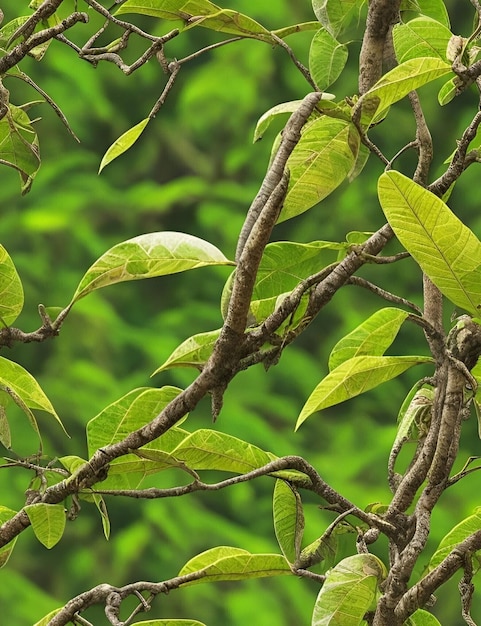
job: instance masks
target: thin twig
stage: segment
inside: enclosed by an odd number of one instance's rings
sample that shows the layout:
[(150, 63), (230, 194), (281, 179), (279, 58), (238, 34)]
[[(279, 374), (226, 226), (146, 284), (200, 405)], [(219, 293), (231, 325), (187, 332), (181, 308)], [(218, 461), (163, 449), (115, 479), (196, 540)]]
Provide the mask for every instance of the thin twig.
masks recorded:
[(406, 299), (400, 296), (398, 296), (387, 291), (365, 279), (357, 276), (351, 276), (346, 282), (346, 284), (358, 286), (366, 289), (388, 301), (396, 304), (408, 307), (420, 315), (423, 313), (417, 305)]

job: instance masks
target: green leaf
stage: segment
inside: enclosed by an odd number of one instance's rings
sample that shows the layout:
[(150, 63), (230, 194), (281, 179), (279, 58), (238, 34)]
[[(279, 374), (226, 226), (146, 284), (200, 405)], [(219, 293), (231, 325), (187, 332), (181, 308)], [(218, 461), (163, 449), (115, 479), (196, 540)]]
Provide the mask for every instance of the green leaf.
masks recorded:
[(101, 161), (98, 174), (110, 163), (129, 149), (130, 149), (140, 136), (150, 120), (150, 118), (146, 118), (124, 133), (108, 148)]
[(314, 36), (311, 43), (309, 54), (309, 67), (311, 75), (318, 88), (322, 91), (334, 83), (341, 73), (345, 66), (348, 58), (348, 51), (347, 46), (338, 42), (326, 29), (320, 29)]
[(151, 388), (141, 388), (132, 391), (108, 406), (87, 424), (87, 437), (89, 456), (92, 456), (97, 449), (123, 440), (127, 435), (150, 422), (164, 409), (166, 405), (180, 393), (182, 389), (166, 386), (159, 389)]
[(344, 559), (327, 573), (326, 580), (320, 591), (315, 604), (312, 621), (312, 626), (333, 626), (337, 624), (344, 626), (360, 626), (364, 621), (364, 616), (367, 611), (374, 608), (379, 585), (387, 574), (384, 564), (375, 556), (371, 554), (359, 554)]
[(126, 13), (136, 13), (143, 14), (163, 19), (180, 20), (188, 20), (192, 17), (197, 16), (203, 16), (217, 13), (221, 8), (208, 0), (186, 0), (182, 2), (181, 0), (129, 0), (117, 9), (117, 14)]
[(353, 110), (353, 117), (360, 115), (360, 121), (363, 126), (369, 126), (373, 120), (380, 119), (391, 105), (405, 97), (409, 92), (429, 83), (451, 72), (451, 65), (439, 58), (422, 57), (405, 61), (388, 72), (368, 91), (360, 97)]
[(441, 626), (441, 624), (433, 614), (421, 609), (417, 609), (408, 619), (408, 620), (404, 622), (403, 626)]
[(309, 123), (305, 126), (300, 140), (287, 162), (290, 173), (289, 187), (278, 222), (282, 222), (306, 211), (334, 191), (344, 180), (355, 163), (359, 148), (359, 134), (353, 125), (341, 120), (323, 116)]
[(61, 426), (65, 433), (66, 432), (60, 419), (49, 400), (34, 377), (21, 366), (7, 359), (0, 357), (0, 386), (27, 415), (34, 430), (39, 434), (38, 427), (35, 418), (29, 409), (41, 410), (51, 414)]
[[(4, 567), (8, 561), (16, 543), (18, 536), (11, 541), (5, 545), (0, 548), (0, 568)], [(17, 513), (17, 512), (4, 506), (0, 506), (0, 526), (14, 517)]]
[(334, 347), (329, 358), (329, 370), (331, 371), (345, 361), (353, 357), (366, 355), (377, 356), (382, 356), (387, 349), (392, 343), (397, 335), (401, 326), (407, 317), (408, 313), (399, 309), (388, 307), (377, 311), (363, 323), (339, 341)]
[(163, 19), (183, 20), (185, 29), (200, 26), (216, 31), (238, 36), (258, 39), (274, 45), (278, 43), (269, 31), (252, 18), (237, 11), (222, 8), (206, 0), (188, 0), (184, 2), (169, 0), (129, 0), (119, 8), (118, 13), (137, 13)]
[[(245, 473), (261, 467), (276, 459), (276, 456), (240, 439), (228, 434), (209, 429), (201, 429), (189, 434), (171, 451), (172, 456), (181, 461), (190, 468), (196, 470), (218, 470), (239, 473)], [(150, 447), (155, 447), (155, 443)]]
[(315, 241), (304, 244), (287, 241), (283, 242), (274, 242), (267, 245), (260, 263), (253, 292), (253, 300), (274, 297), (293, 290), (301, 281), (337, 260), (339, 253), (346, 253), (349, 247), (348, 243), (342, 243), (322, 241)]
[(0, 320), (4, 325), (9, 326), (14, 322), (22, 310), (24, 301), (24, 295), (21, 281), (11, 258), (3, 246), (0, 243)]
[(379, 199), (384, 212), (398, 239), (442, 293), (455, 304), (474, 315), (478, 315), (481, 302), (481, 243), (471, 230), (458, 219), (441, 199), (398, 172), (390, 171), (381, 175), (378, 185)]
[(205, 624), (196, 620), (186, 619), (155, 619), (153, 620), (144, 621), (140, 622), (136, 622), (136, 626), (205, 626)]
[(414, 12), (431, 18), (439, 22), (448, 28), (450, 28), (450, 24), (449, 17), (444, 0), (401, 0), (401, 11), (404, 11), (403, 20), (409, 18), (406, 12)]
[(36, 537), (48, 550), (58, 543), (63, 535), (65, 529), (66, 519), (66, 514), (64, 506), (60, 504), (56, 505), (52, 504), (39, 503), (25, 506), (24, 509), (29, 518)]
[(457, 93), (456, 78), (452, 78), (443, 85), (439, 91), (438, 96), (438, 101), (441, 106), (443, 106), (447, 104), (453, 100)]
[[(10, 428), (7, 417), (5, 407), (3, 404), (0, 404), (0, 442), (5, 448), (10, 449), (12, 444), (11, 433)], [(1, 392), (0, 391), (1, 395), (6, 395), (5, 392)]]
[(37, 135), (27, 115), (22, 109), (9, 104), (7, 113), (0, 121), (0, 164), (6, 165), (14, 168), (19, 172), (22, 184), (22, 194), (27, 193), (30, 189), (34, 177), (40, 166), (40, 160)]
[[(264, 113), (259, 119), (255, 128), (253, 141), (254, 143), (261, 139), (272, 122), (279, 118), (286, 117), (296, 111), (303, 100), (294, 100), (276, 105)], [(335, 103), (330, 103), (335, 97), (335, 95), (325, 92), (323, 92), (318, 106), (311, 115), (311, 119), (319, 117), (319, 107), (330, 109), (330, 106), (336, 107)]]
[(335, 37), (346, 29), (349, 25), (353, 18), (358, 16), (365, 0), (312, 0), (313, 9), (316, 16), (325, 29)]
[(164, 370), (174, 367), (196, 367), (200, 369), (203, 367), (211, 355), (215, 344), (220, 334), (220, 329), (216, 330), (197, 334), (190, 337), (180, 344), (160, 367), (155, 370), (152, 376)]
[(54, 610), (50, 612), (40, 620), (33, 625), (35, 626), (48, 626), (52, 618), (60, 612), (63, 608), (64, 607), (60, 607), (60, 608)]
[(356, 356), (344, 362), (331, 372), (319, 383), (306, 402), (297, 420), (296, 429), (313, 413), (343, 402), (398, 376), (408, 369), (419, 364), (431, 362), (431, 358), (420, 356)]
[(481, 527), (481, 507), (477, 507), (474, 514), (465, 519), (449, 531), (441, 541), (437, 549), (430, 560), (428, 567), (428, 571), (432, 570), (440, 564), (457, 546), (460, 543), (473, 534), (480, 531)]
[(284, 556), (290, 563), (294, 563), (298, 558), (300, 551), (304, 528), (304, 517), (302, 503), (300, 496), (296, 489), (288, 483), (282, 480), (277, 480), (275, 484), (273, 499), (273, 505), (274, 527), (277, 540)]
[(179, 572), (179, 576), (195, 572), (202, 572), (202, 578), (182, 585), (185, 586), (204, 582), (242, 580), (263, 577), (292, 574), (290, 568), (284, 556), (275, 554), (252, 554), (245, 550), (232, 547), (220, 546), (201, 553), (189, 561)]
[(394, 26), (393, 33), (393, 40), (396, 56), (399, 63), (418, 57), (436, 57), (440, 59), (444, 62), (447, 62), (446, 53), (447, 47), (452, 35), (451, 31), (444, 25), (428, 17), (421, 17), (412, 20), (406, 23), (401, 23)]
[(309, 22), (305, 22), (288, 26), (272, 31), (270, 31), (278, 37), (282, 39), (292, 34), (296, 34), (300, 32), (312, 31), (313, 30), (318, 30), (319, 26), (319, 21), (311, 21)]
[(430, 425), (424, 421), (427, 415), (430, 423), (431, 415), (431, 409), (434, 397), (434, 390), (430, 387), (421, 385), (418, 381), (410, 391), (403, 402), (398, 415), (398, 428), (393, 445), (393, 450), (404, 442), (412, 438), (417, 439), (422, 429)]
[(210, 265), (234, 265), (213, 245), (203, 240), (188, 234), (164, 231), (156, 233), (144, 234), (116, 245), (99, 258), (89, 269), (82, 279), (72, 299), (72, 303), (76, 301), (97, 289), (124, 281), (137, 280), (171, 274)]

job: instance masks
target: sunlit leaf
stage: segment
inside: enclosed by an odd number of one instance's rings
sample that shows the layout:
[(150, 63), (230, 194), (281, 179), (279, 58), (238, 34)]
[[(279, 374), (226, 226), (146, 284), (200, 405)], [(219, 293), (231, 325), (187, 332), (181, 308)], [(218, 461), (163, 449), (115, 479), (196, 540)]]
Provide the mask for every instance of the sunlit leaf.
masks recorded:
[(332, 371), (319, 383), (306, 402), (297, 421), (296, 429), (313, 413), (337, 404), (354, 397), (400, 375), (408, 369), (416, 365), (430, 362), (431, 358), (420, 356), (356, 356), (344, 362)]
[(116, 245), (99, 258), (89, 269), (80, 282), (72, 300), (73, 303), (96, 289), (124, 281), (137, 280), (171, 274), (210, 265), (234, 265), (215, 246), (194, 236), (182, 233), (165, 231), (166, 232), (151, 233), (139, 236)]
[(318, 88), (322, 91), (332, 85), (339, 76), (344, 68), (348, 58), (348, 50), (346, 46), (340, 43), (325, 29), (320, 29), (314, 36), (311, 43), (309, 54), (309, 66), (310, 72)]
[(437, 57), (447, 63), (446, 52), (447, 46), (452, 34), (448, 27), (428, 17), (420, 17), (405, 23), (396, 24), (393, 30), (393, 41), (397, 59), (399, 63), (418, 57)]
[(358, 554), (344, 559), (327, 573), (326, 581), (320, 591), (315, 604), (312, 621), (312, 626), (333, 626), (337, 624), (344, 626), (361, 626), (366, 611), (374, 609), (378, 586), (387, 575), (387, 571), (382, 561), (372, 554)]
[(132, 391), (108, 406), (87, 424), (87, 436), (89, 457), (99, 448), (121, 441), (130, 433), (145, 425), (157, 416), (169, 402), (177, 396), (181, 390), (177, 388), (167, 386), (159, 389), (153, 388), (141, 388)]
[(30, 409), (45, 411), (53, 416), (63, 429), (62, 423), (51, 403), (34, 377), (22, 367), (16, 363), (0, 356), (0, 386), (27, 415), (33, 427), (38, 434), (38, 427)]
[(379, 199), (384, 212), (398, 239), (443, 294), (455, 304), (473, 314), (478, 316), (481, 303), (481, 243), (473, 232), (458, 219), (441, 199), (395, 170), (383, 174), (379, 179), (378, 188)]
[(150, 118), (146, 118), (124, 133), (108, 148), (101, 161), (99, 168), (99, 173), (110, 163), (129, 149), (135, 143), (142, 133), (150, 120)]
[(336, 261), (339, 253), (345, 252), (349, 246), (345, 243), (321, 241), (315, 241), (303, 244), (292, 242), (285, 241), (281, 242), (274, 242), (267, 245), (260, 263), (253, 292), (253, 300), (276, 296), (292, 290), (304, 279)]
[(377, 311), (363, 323), (343, 338), (336, 344), (331, 352), (329, 359), (329, 369), (332, 370), (345, 361), (353, 357), (365, 355), (382, 356), (387, 349), (392, 343), (397, 335), (401, 326), (407, 317), (408, 313), (399, 309), (389, 307), (381, 309)]
[(346, 29), (349, 25), (353, 18), (359, 15), (360, 10), (366, 0), (312, 0), (312, 4), (315, 15), (323, 26), (335, 37)]
[(44, 546), (50, 549), (59, 542), (65, 530), (66, 518), (66, 514), (64, 506), (60, 504), (52, 504), (38, 503), (25, 506), (24, 509), (29, 518), (36, 537)]
[(207, 361), (211, 355), (215, 344), (220, 334), (220, 329), (211, 331), (194, 335), (183, 342), (178, 346), (161, 366), (155, 370), (152, 376), (162, 371), (172, 367), (194, 367), (201, 368)]
[(368, 91), (359, 99), (353, 111), (353, 116), (357, 116), (360, 110), (360, 121), (363, 126), (368, 126), (375, 119), (381, 118), (389, 107), (406, 96), (409, 92), (433, 81), (451, 72), (451, 65), (439, 58), (429, 57), (422, 57), (408, 60), (388, 72)]
[(297, 559), (300, 553), (301, 544), (304, 528), (304, 517), (302, 503), (301, 499), (296, 489), (283, 480), (277, 480), (275, 484), (273, 499), (273, 507), (274, 527), (277, 540), (284, 556), (290, 563), (294, 563)]
[(287, 162), (290, 173), (289, 187), (279, 219), (280, 223), (306, 211), (326, 197), (340, 185), (346, 177), (354, 164), (359, 150), (359, 134), (353, 125), (340, 120), (323, 116), (306, 125), (299, 142)]
[(22, 284), (12, 260), (4, 247), (0, 244), (0, 319), (6, 326), (10, 326), (16, 319), (22, 310), (24, 301), (24, 297)]
[[(2, 403), (0, 406), (0, 442), (5, 448), (10, 449), (12, 443), (10, 427), (8, 421), (5, 408)], [(5, 395), (5, 392), (1, 392), (2, 395)]]
[(429, 17), (439, 22), (448, 28), (450, 27), (450, 20), (444, 0), (401, 0), (401, 9), (404, 13), (403, 17), (407, 19), (415, 16), (410, 16), (408, 12), (411, 12), (419, 14)]
[(200, 429), (190, 434), (171, 451), (172, 456), (182, 461), (189, 467), (196, 470), (219, 470), (240, 473), (246, 473), (263, 466), (277, 458), (276, 456), (234, 436), (210, 429)]
[(197, 26), (201, 26), (212, 30), (239, 36), (253, 38), (273, 44), (278, 43), (270, 32), (255, 20), (248, 16), (237, 11), (222, 8), (206, 0), (188, 0), (184, 2), (177, 2), (173, 0), (157, 0), (153, 2), (149, 0), (129, 0), (119, 8), (118, 13), (137, 13), (163, 19), (183, 20), (185, 29)]
[[(18, 536), (4, 546), (0, 547), (0, 568), (4, 567), (8, 561), (16, 543)], [(11, 519), (15, 516), (17, 512), (4, 506), (0, 506), (0, 526)]]
[(466, 518), (449, 531), (444, 537), (429, 562), (428, 569), (430, 571), (439, 565), (457, 546), (461, 542), (471, 535), (481, 530), (481, 507), (477, 507), (474, 514)]
[(290, 567), (284, 556), (275, 554), (252, 554), (245, 550), (231, 547), (219, 546), (202, 553), (190, 560), (179, 573), (179, 577), (194, 572), (201, 572), (202, 577), (181, 586), (185, 586), (204, 582), (236, 580), (244, 580), (261, 577), (266, 577), (291, 574)]
[(422, 609), (418, 609), (404, 622), (403, 626), (441, 626), (441, 624), (434, 615)]

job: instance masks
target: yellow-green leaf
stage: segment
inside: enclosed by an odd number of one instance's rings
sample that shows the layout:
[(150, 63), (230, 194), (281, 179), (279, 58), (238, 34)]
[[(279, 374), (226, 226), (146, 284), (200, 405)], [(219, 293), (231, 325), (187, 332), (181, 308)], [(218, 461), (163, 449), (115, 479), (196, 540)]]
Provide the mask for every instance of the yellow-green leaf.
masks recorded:
[(381, 175), (378, 185), (379, 199), (384, 212), (398, 239), (442, 293), (455, 304), (475, 316), (479, 314), (481, 302), (481, 243), (474, 233), (458, 219), (441, 199), (398, 172), (390, 171)]
[(43, 545), (49, 549), (58, 543), (64, 533), (66, 521), (66, 513), (64, 508), (61, 504), (55, 505), (52, 504), (38, 503), (37, 504), (27, 505), (24, 509), (28, 516), (32, 525), (33, 530), (37, 538)]
[(16, 319), (22, 310), (24, 301), (24, 297), (22, 284), (12, 260), (4, 247), (0, 244), (0, 319), (6, 326), (10, 326)]
[(306, 402), (297, 420), (296, 429), (313, 413), (337, 404), (354, 397), (398, 376), (409, 368), (419, 364), (431, 362), (430, 357), (416, 356), (356, 356), (345, 361), (327, 375), (314, 390)]
[(110, 163), (126, 151), (135, 143), (142, 133), (150, 120), (150, 118), (146, 118), (122, 134), (108, 149), (102, 159), (99, 168), (99, 173)]
[(89, 269), (81, 280), (74, 295), (72, 302), (76, 301), (97, 289), (124, 281), (136, 280), (172, 274), (210, 265), (234, 265), (214, 246), (208, 242), (194, 236), (177, 232), (164, 231), (155, 233), (144, 234), (116, 245), (99, 258)]

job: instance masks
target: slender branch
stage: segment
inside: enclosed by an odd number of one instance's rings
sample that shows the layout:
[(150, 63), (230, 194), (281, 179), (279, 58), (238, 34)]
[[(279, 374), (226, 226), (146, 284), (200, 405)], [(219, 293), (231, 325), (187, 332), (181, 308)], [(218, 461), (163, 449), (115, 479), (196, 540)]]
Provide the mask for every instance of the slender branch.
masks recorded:
[(391, 293), (363, 278), (356, 276), (351, 276), (346, 282), (347, 285), (355, 285), (366, 289), (386, 300), (395, 304), (408, 307), (421, 316), (422, 313), (421, 309), (415, 304), (406, 299)]

